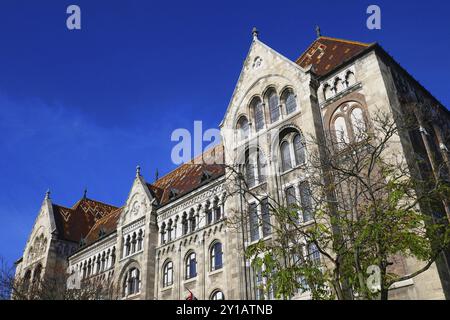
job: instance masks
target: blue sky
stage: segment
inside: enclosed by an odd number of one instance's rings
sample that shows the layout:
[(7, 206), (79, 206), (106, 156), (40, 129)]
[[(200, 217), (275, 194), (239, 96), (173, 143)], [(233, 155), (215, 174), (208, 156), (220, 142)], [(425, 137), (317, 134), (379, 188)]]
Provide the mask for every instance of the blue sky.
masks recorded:
[[(450, 68), (450, 4), (445, 1), (430, 0), (419, 3), (406, 1), (261, 1), (216, 1), (60, 0), (2, 0), (0, 7), (0, 255), (11, 262), (20, 257), (47, 188), (51, 189), (53, 202), (70, 207), (80, 198), (86, 186), (89, 197), (119, 206), (124, 203), (134, 177), (136, 164), (140, 164), (145, 179), (152, 181), (157, 167), (161, 175), (174, 168), (169, 156), (173, 145), (169, 137), (175, 128), (193, 128), (193, 120), (202, 120), (204, 128), (217, 127), (226, 109), (251, 41), (251, 28), (255, 25), (260, 31), (260, 40), (293, 60), (315, 39), (315, 25), (319, 24), (324, 35), (366, 42), (378, 42), (445, 105), (450, 106), (450, 92), (447, 79)], [(80, 5), (82, 13), (82, 31), (69, 31), (66, 27), (66, 8), (71, 4)], [(380, 5), (382, 12), (382, 29), (374, 31), (366, 29), (366, 8), (371, 4)]]

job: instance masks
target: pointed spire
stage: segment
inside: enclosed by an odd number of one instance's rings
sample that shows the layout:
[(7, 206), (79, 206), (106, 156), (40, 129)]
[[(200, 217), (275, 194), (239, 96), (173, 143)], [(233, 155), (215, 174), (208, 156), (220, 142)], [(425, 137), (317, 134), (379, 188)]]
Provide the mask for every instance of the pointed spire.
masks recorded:
[(47, 189), (46, 193), (45, 194), (45, 200), (49, 200), (50, 198), (50, 193), (51, 195), (50, 189)]
[(317, 39), (318, 37), (319, 39), (322, 35), (321, 34), (321, 30), (319, 25), (317, 25), (315, 30), (316, 30)]
[(87, 193), (88, 191), (86, 187), (84, 190), (83, 197), (83, 199), (87, 199)]
[(138, 165), (137, 164), (136, 171), (136, 177), (139, 177), (141, 174), (140, 175), (141, 171), (141, 167)]
[(253, 40), (257, 40), (259, 35), (259, 32), (257, 28), (255, 27), (253, 27), (252, 32)]

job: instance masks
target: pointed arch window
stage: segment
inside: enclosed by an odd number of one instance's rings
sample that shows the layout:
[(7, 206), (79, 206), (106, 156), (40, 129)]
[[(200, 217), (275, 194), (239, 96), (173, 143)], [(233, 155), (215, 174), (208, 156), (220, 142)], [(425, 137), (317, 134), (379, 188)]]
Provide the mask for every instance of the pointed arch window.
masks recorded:
[(291, 90), (288, 90), (285, 94), (285, 98), (286, 114), (290, 114), (296, 111), (297, 107), (296, 98), (294, 94)]
[(336, 138), (338, 144), (348, 144), (349, 142), (347, 127), (344, 116), (340, 116), (335, 119), (334, 123)]
[(252, 103), (254, 116), (255, 128), (256, 132), (257, 132), (264, 128), (264, 111), (262, 102), (259, 98), (255, 98)]
[(237, 124), (238, 134), (238, 139), (241, 141), (247, 139), (249, 136), (249, 124), (246, 116), (241, 116)]
[(355, 141), (362, 141), (366, 133), (366, 124), (364, 118), (362, 109), (357, 107), (352, 110), (351, 115), (351, 120), (353, 133)]
[(270, 117), (271, 123), (278, 121), (280, 115), (279, 108), (279, 101), (277, 93), (276, 93), (274, 89), (270, 90), (267, 96), (268, 96), (268, 100)]
[(283, 141), (280, 146), (282, 165), (282, 170), (283, 172), (288, 170), (292, 168), (292, 165), (290, 151), (289, 143), (287, 141)]
[(299, 133), (294, 136), (293, 143), (295, 159), (297, 165), (304, 164), (306, 156), (305, 155), (305, 148), (302, 137)]

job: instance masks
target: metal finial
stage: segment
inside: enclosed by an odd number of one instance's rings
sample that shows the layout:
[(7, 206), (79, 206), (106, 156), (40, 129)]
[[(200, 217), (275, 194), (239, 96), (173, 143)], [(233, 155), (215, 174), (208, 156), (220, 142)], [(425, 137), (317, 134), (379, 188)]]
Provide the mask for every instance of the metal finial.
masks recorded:
[(136, 177), (139, 177), (140, 176), (141, 168), (139, 165), (136, 167)]
[(255, 27), (253, 27), (252, 31), (253, 39), (256, 40), (258, 39), (259, 33), (258, 29)]
[(321, 32), (320, 25), (319, 27), (317, 24), (316, 29), (317, 38), (320, 38), (321, 36)]
[(84, 190), (83, 198), (86, 199), (87, 197), (87, 193), (88, 191), (86, 187)]
[(155, 176), (155, 181), (158, 181), (159, 177), (159, 173), (158, 169), (156, 169)]
[(50, 198), (50, 192), (51, 194), (50, 189), (47, 189), (45, 196), (45, 200), (49, 200)]

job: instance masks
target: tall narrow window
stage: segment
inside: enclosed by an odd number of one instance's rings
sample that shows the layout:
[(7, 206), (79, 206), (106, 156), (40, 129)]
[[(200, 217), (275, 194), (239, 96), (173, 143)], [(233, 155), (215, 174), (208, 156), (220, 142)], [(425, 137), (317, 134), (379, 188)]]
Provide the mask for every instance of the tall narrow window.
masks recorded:
[(262, 101), (259, 99), (255, 99), (253, 102), (253, 109), (254, 115), (255, 129), (257, 132), (264, 128), (264, 113)]
[(245, 169), (246, 177), (246, 181), (248, 186), (251, 187), (255, 186), (256, 182), (255, 175), (255, 166), (250, 157), (248, 157), (246, 161)]
[(263, 225), (263, 237), (265, 237), (271, 234), (270, 214), (268, 199), (265, 199), (261, 201), (261, 213)]
[(278, 121), (280, 113), (279, 112), (279, 103), (278, 96), (274, 90), (271, 90), (268, 96), (268, 100), (269, 106), (270, 115), (271, 123)]
[(263, 280), (262, 271), (259, 269), (254, 271), (255, 277), (255, 296), (256, 300), (264, 300), (264, 293)]
[(290, 91), (288, 91), (285, 96), (286, 112), (288, 114), (292, 113), (297, 109), (296, 100), (294, 93)]
[(258, 219), (257, 204), (253, 203), (249, 205), (249, 214), (250, 234), (250, 238), (252, 242), (258, 240), (260, 236), (259, 233), (259, 223)]
[(257, 155), (258, 177), (258, 183), (262, 183), (266, 182), (267, 178), (267, 163), (266, 159), (264, 155), (261, 151), (258, 151)]
[(193, 252), (192, 252), (187, 256), (186, 261), (186, 279), (190, 279), (197, 276), (197, 272), (196, 265), (197, 267), (196, 258), (196, 254)]
[(361, 108), (354, 108), (351, 113), (351, 120), (353, 132), (354, 137), (355, 141), (361, 141), (364, 137), (366, 133), (366, 124), (364, 119), (363, 112)]
[(247, 118), (244, 116), (242, 116), (239, 120), (237, 124), (238, 130), (238, 135), (239, 133), (238, 139), (241, 140), (248, 138), (249, 134), (249, 126)]
[(289, 143), (287, 141), (283, 141), (280, 147), (282, 164), (282, 170), (283, 172), (288, 170), (292, 168)]
[(299, 187), (300, 191), (300, 197), (302, 210), (303, 222), (307, 222), (311, 220), (312, 218), (312, 199), (310, 187), (308, 182), (302, 182)]
[(223, 264), (223, 257), (222, 246), (221, 242), (215, 242), (211, 248), (210, 255), (210, 263), (211, 271), (214, 271), (222, 268)]
[(349, 139), (347, 129), (346, 123), (344, 117), (340, 116), (335, 119), (334, 124), (336, 136), (337, 143), (343, 146), (344, 146), (349, 143)]
[(308, 246), (308, 257), (311, 262), (317, 265), (320, 264), (320, 253), (317, 247), (314, 243), (309, 243)]
[(165, 287), (169, 286), (173, 284), (173, 265), (172, 261), (168, 261), (164, 266), (163, 271), (163, 287)]
[(296, 134), (293, 140), (294, 151), (295, 159), (297, 165), (304, 164), (306, 156), (305, 155), (305, 148), (302, 140), (302, 136), (300, 134)]

